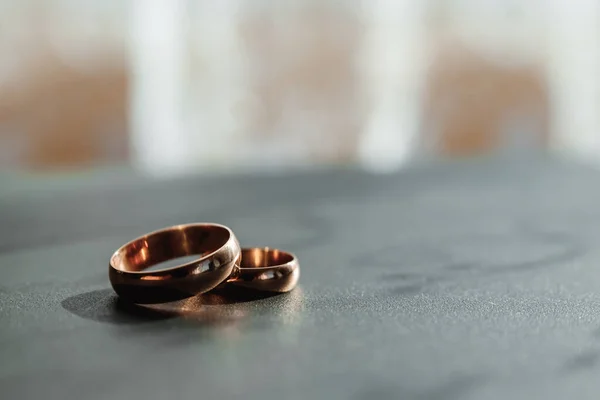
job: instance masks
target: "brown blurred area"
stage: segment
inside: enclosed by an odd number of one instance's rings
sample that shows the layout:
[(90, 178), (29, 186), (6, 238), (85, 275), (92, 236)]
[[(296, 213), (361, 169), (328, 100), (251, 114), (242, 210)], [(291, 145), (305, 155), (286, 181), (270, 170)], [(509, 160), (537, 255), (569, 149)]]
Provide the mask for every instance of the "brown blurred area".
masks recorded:
[(101, 166), (127, 162), (129, 142), (127, 128), (127, 69), (122, 44), (113, 39), (123, 33), (112, 28), (125, 20), (122, 10), (104, 9), (55, 1), (43, 3), (33, 0), (24, 0), (19, 2), (9, 1), (2, 5), (0, 25), (0, 135), (0, 168), (35, 170), (46, 170)]
[[(31, 40), (34, 57), (27, 60), (27, 69), (0, 89), (0, 167), (40, 170), (70, 167), (85, 167), (128, 163), (130, 158), (128, 123), (130, 74), (124, 49), (116, 47), (112, 53), (98, 53), (99, 61), (81, 69), (69, 64), (48, 46), (43, 29)], [(260, 137), (287, 134), (278, 128), (277, 122), (283, 112), (284, 99), (302, 93), (318, 102), (297, 105), (302, 108), (316, 107), (335, 116), (327, 120), (327, 137), (320, 133), (301, 132), (302, 138), (312, 149), (315, 162), (349, 162), (357, 156), (361, 133), (370, 108), (362, 96), (360, 76), (352, 65), (359, 50), (364, 27), (356, 14), (317, 9), (297, 14), (290, 22), (290, 37), (302, 45), (291, 47), (283, 40), (277, 40), (280, 33), (272, 28), (272, 22), (254, 14), (241, 19), (239, 24), (244, 44), (255, 60), (252, 89), (262, 102), (248, 123), (248, 133)], [(548, 142), (549, 93), (541, 67), (534, 65), (503, 65), (484, 57), (466, 43), (440, 40), (426, 74), (421, 139), (428, 151), (436, 155), (461, 156), (485, 153), (523, 139), (530, 146), (545, 148)], [(265, 73), (274, 64), (279, 64), (276, 74)], [(324, 146), (325, 141), (335, 143), (333, 147)]]
[(429, 128), (424, 130), (424, 135), (431, 135), (422, 139), (431, 145), (431, 150), (436, 154), (451, 156), (461, 156), (486, 153), (505, 146), (517, 146), (525, 144), (537, 148), (547, 148), (549, 141), (549, 92), (542, 68), (538, 65), (505, 65), (493, 62), (459, 43), (445, 43), (439, 50), (433, 60), (426, 84), (427, 88), (425, 98), (423, 122)]
[[(248, 130), (261, 139), (283, 134), (279, 127), (285, 112), (286, 102), (293, 98), (300, 113), (305, 112), (322, 121), (319, 129), (286, 133), (293, 140), (303, 140), (310, 148), (311, 159), (318, 163), (342, 163), (354, 161), (358, 152), (360, 137), (366, 116), (366, 103), (361, 96), (361, 77), (354, 66), (364, 29), (358, 16), (346, 7), (328, 7), (320, 5), (312, 5), (292, 13), (274, 16), (267, 13), (254, 13), (241, 20), (239, 26), (242, 42), (256, 64), (250, 78), (253, 83), (251, 89), (262, 105), (256, 112), (248, 125)], [(286, 27), (283, 35), (279, 27), (283, 20)]]
[(116, 163), (126, 163), (128, 156), (128, 145), (126, 117), (127, 111), (127, 75), (124, 68), (117, 70), (97, 70), (89, 72), (78, 71), (63, 64), (58, 60), (50, 57), (43, 62), (44, 68), (28, 79), (13, 92), (4, 92), (0, 96), (0, 140), (4, 149), (1, 153), (0, 165), (16, 166), (31, 169), (41, 169), (71, 167), (86, 167)]

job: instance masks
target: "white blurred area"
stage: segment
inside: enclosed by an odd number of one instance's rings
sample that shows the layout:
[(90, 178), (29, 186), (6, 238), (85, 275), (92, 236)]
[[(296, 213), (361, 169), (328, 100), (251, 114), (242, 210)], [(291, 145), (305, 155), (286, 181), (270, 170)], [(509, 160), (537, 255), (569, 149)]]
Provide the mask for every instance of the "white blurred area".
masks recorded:
[(600, 2), (589, 0), (412, 0), (333, 1), (305, 0), (275, 2), (265, 0), (0, 0), (0, 168), (22, 169), (85, 168), (129, 164), (142, 171), (159, 175), (241, 169), (274, 170), (329, 164), (357, 164), (378, 171), (393, 171), (412, 161), (446, 157), (462, 157), (506, 151), (551, 151), (596, 162), (600, 161)]

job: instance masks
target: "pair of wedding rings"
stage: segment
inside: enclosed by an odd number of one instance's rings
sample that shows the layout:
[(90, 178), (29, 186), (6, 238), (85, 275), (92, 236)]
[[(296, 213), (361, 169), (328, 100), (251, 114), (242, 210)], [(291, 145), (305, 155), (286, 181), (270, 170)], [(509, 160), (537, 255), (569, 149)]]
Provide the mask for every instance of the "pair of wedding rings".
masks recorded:
[[(295, 287), (299, 278), (299, 262), (293, 254), (274, 249), (264, 248), (242, 248), (233, 232), (226, 226), (210, 223), (197, 223), (174, 226), (153, 232), (138, 238), (120, 247), (112, 256), (109, 263), (109, 277), (113, 288), (119, 296), (131, 302), (142, 304), (161, 303), (179, 300), (207, 292), (218, 287), (229, 285), (270, 292), (287, 292)], [(148, 269), (161, 263), (187, 256), (198, 256), (193, 261), (172, 267), (160, 269)]]

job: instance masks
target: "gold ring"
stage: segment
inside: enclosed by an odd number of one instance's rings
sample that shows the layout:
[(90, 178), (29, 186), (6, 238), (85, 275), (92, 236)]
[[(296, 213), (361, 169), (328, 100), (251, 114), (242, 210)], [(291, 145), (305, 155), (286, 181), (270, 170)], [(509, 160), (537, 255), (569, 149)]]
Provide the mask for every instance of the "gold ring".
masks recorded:
[[(118, 295), (134, 303), (160, 303), (178, 300), (209, 291), (228, 279), (240, 261), (241, 251), (239, 243), (233, 232), (225, 226), (211, 223), (197, 223), (175, 226), (156, 231), (136, 239), (120, 247), (112, 256), (109, 263), (109, 277), (113, 288)], [(194, 255), (200, 258), (177, 266), (148, 271), (147, 269), (158, 264), (181, 257)]]
[(300, 273), (300, 269), (298, 259), (294, 254), (276, 249), (264, 248), (242, 248), (242, 255), (240, 265), (235, 267), (233, 273), (226, 282), (227, 285), (234, 285), (262, 291), (279, 292), (287, 292), (292, 290), (296, 285), (299, 279)]

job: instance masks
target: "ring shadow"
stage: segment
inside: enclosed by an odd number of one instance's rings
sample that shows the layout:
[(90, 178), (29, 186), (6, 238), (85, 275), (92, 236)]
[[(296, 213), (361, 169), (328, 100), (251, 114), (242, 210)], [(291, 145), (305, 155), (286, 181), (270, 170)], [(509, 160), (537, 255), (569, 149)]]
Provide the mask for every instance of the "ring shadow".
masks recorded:
[[(192, 319), (196, 321), (211, 324), (226, 321), (231, 319), (232, 314), (238, 315), (241, 313), (234, 313), (236, 305), (265, 299), (277, 296), (279, 293), (271, 293), (259, 292), (241, 288), (233, 288), (225, 287), (216, 289), (209, 293), (176, 302), (150, 306), (131, 303), (119, 297), (110, 289), (95, 290), (68, 297), (61, 302), (62, 307), (69, 312), (82, 318), (104, 323), (119, 325), (134, 325), (157, 322), (179, 318)], [(224, 306), (222, 307), (206, 307), (208, 306)]]

